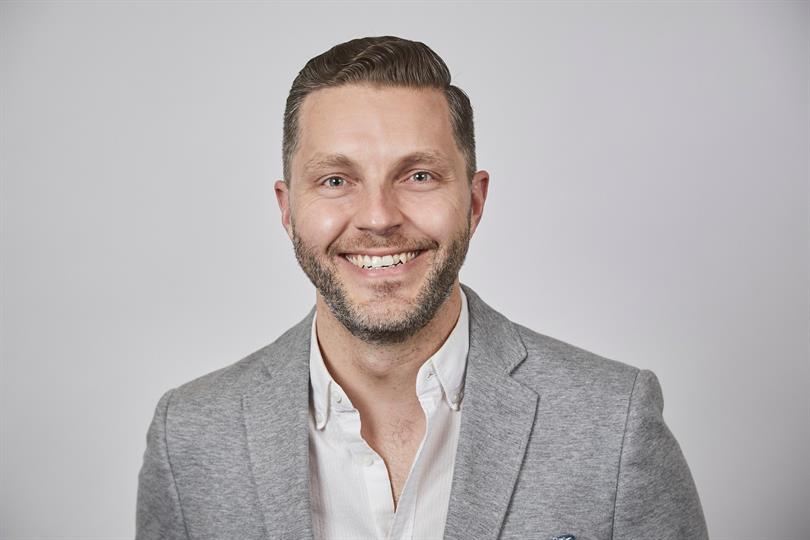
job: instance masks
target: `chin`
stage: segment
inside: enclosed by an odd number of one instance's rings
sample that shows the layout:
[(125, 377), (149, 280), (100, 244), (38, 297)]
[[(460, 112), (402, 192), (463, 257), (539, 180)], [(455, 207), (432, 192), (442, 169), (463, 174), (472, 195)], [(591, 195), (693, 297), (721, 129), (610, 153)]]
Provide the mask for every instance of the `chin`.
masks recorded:
[(418, 311), (417, 307), (412, 299), (407, 299), (400, 296), (382, 296), (364, 301), (350, 303), (350, 309), (358, 321), (362, 321), (371, 325), (376, 326), (395, 325), (412, 317), (414, 313)]
[(414, 309), (421, 291), (424, 287), (424, 279), (416, 283), (410, 283), (400, 279), (386, 279), (371, 283), (353, 283), (349, 280), (342, 280), (341, 285), (351, 305), (359, 312), (366, 312), (371, 313), (376, 312), (383, 313), (395, 311)]
[[(341, 323), (351, 334), (365, 342), (379, 344), (402, 342), (416, 333), (429, 322), (430, 318), (414, 300), (406, 300), (400, 297), (387, 297), (358, 302), (349, 297), (346, 302), (335, 305), (330, 305), (332, 312)], [(327, 299), (327, 304), (335, 298)]]

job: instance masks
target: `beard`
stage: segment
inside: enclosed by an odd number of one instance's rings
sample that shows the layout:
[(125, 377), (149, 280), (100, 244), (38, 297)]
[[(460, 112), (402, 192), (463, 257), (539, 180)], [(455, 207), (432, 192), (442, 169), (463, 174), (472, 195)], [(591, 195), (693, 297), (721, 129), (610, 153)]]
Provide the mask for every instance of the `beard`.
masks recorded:
[[(397, 313), (389, 311), (383, 315), (374, 315), (363, 311), (360, 306), (350, 300), (345, 287), (339, 278), (337, 268), (331, 259), (343, 251), (344, 247), (335, 246), (327, 250), (327, 257), (321, 257), (297, 235), (293, 226), (293, 244), (296, 257), (302, 269), (319, 292), (332, 313), (351, 334), (364, 342), (376, 344), (401, 343), (427, 325), (449, 296), (465, 259), (470, 239), (470, 227), (467, 219), (467, 227), (451, 240), (442, 251), (436, 241), (415, 246), (402, 236), (393, 236), (381, 243), (378, 237), (364, 237), (352, 242), (353, 251), (362, 251), (362, 247), (369, 248), (395, 246), (405, 251), (432, 249), (438, 251), (413, 304), (403, 312)], [(375, 292), (380, 299), (394, 294), (399, 286), (397, 283), (385, 282), (375, 286)]]

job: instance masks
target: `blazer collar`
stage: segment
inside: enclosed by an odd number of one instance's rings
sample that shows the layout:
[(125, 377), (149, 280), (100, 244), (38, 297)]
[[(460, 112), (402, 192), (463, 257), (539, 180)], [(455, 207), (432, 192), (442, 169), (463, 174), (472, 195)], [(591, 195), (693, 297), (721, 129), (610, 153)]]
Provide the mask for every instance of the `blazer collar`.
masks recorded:
[(471, 289), (464, 287), (470, 311), (470, 349), (465, 380), (465, 396), (448, 513), (445, 530), (445, 538), (472, 538), (481, 539), (498, 537), (516, 482), (534, 423), (538, 402), (538, 395), (512, 378), (511, 373), (526, 357), (527, 351), (513, 323), (483, 302)]
[(312, 539), (309, 487), (308, 432), (309, 412), (309, 334), (314, 308), (302, 321), (289, 330), (267, 349), (269, 353), (262, 358), (263, 368), (249, 383), (241, 401), (250, 463), (255, 487), (263, 515), (268, 538), (291, 539)]

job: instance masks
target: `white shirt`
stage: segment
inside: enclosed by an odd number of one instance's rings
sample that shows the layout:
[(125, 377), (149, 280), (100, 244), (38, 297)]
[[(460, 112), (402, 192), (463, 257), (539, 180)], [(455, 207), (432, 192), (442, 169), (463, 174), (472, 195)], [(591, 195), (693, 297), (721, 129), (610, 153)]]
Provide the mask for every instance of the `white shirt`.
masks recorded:
[(361, 437), (360, 416), (341, 387), (333, 380), (323, 362), (317, 340), (315, 319), (312, 326), (310, 356), (311, 411), (309, 428), (310, 490), (314, 539), (382, 539), (401, 540), (442, 538), (449, 504), (453, 470), (459, 433), (464, 375), (469, 344), (469, 319), (466, 296), (461, 291), (462, 305), (456, 325), (441, 348), (419, 368), (416, 383), (416, 392), (425, 416), (425, 434), (415, 457), (395, 511), (387, 468), (383, 460)]

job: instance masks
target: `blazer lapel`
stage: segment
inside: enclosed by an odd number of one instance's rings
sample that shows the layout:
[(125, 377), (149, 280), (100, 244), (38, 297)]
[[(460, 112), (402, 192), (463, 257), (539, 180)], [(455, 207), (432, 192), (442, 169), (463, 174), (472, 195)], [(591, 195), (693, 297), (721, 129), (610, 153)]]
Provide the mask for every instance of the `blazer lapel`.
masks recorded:
[(526, 356), (526, 349), (512, 323), (487, 305), (470, 288), (464, 287), (470, 311), (470, 346), (466, 373), (460, 432), (445, 534), (445, 538), (497, 538), (511, 498), (534, 422), (539, 395), (510, 378), (510, 373)]
[(274, 345), (275, 354), (264, 359), (265, 368), (243, 395), (242, 404), (248, 449), (254, 482), (269, 538), (311, 539), (312, 535), (309, 490), (308, 450), (309, 380), (308, 361), (313, 310), (305, 319), (282, 336)]

